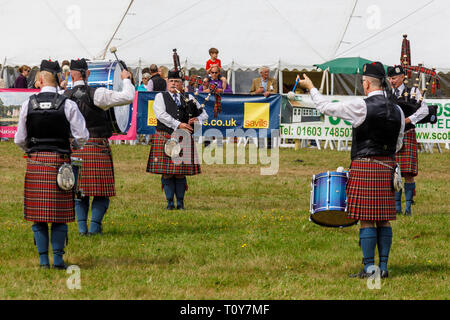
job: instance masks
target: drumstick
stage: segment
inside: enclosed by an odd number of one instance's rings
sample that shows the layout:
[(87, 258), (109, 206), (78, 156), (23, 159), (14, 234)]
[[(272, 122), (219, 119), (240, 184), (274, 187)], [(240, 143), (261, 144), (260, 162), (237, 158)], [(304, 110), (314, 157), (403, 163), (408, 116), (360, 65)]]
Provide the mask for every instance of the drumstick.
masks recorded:
[(295, 96), (295, 92), (294, 92), (297, 85), (300, 79), (299, 75), (297, 75), (296, 81), (294, 87), (291, 92), (290, 90), (287, 95), (287, 96), (289, 100), (294, 100)]
[[(110, 52), (113, 53), (116, 59), (116, 60), (123, 70), (129, 71), (126, 65), (123, 61), (119, 60), (116, 54), (117, 48), (114, 46), (110, 48)], [(135, 85), (134, 80), (134, 79), (131, 75), (130, 81), (131, 79), (132, 84)]]
[(297, 75), (296, 81), (294, 86), (292, 90), (292, 92), (295, 92), (296, 87), (300, 79), (299, 75)]

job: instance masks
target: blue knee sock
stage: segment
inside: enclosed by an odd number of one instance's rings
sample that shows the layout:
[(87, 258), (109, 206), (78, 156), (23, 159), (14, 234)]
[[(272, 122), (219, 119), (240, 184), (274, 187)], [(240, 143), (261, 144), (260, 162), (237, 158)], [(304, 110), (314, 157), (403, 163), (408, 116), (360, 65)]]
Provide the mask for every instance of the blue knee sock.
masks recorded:
[(88, 214), (89, 210), (89, 197), (85, 197), (78, 199), (77, 197), (75, 200), (75, 208), (78, 225), (79, 234), (80, 233), (84, 233), (84, 234), (88, 232), (87, 223)]
[(396, 205), (395, 203), (396, 209), (396, 213), (402, 213), (401, 198), (402, 200), (402, 190), (401, 190), (397, 192), (395, 192), (395, 197)]
[(184, 197), (186, 189), (186, 184), (187, 182), (186, 177), (184, 177), (180, 179), (175, 179), (175, 192), (177, 200), (177, 209), (184, 209)]
[(413, 199), (413, 195), (415, 187), (415, 183), (406, 183), (404, 184), (405, 192), (405, 197), (406, 203), (405, 210), (405, 214), (411, 215), (411, 207)]
[(167, 209), (173, 209), (174, 207), (175, 184), (174, 178), (172, 178), (166, 179), (162, 177), (161, 180), (162, 185), (164, 190), (167, 202)]
[(67, 224), (63, 223), (52, 223), (51, 228), (51, 242), (53, 253), (53, 266), (63, 266), (64, 264), (63, 256), (65, 252), (64, 251), (65, 243), (67, 236), (68, 228)]
[(364, 270), (366, 273), (369, 266), (374, 265), (374, 261), (375, 251), (377, 244), (377, 229), (373, 227), (368, 228), (364, 228), (360, 229), (359, 237), (362, 251), (363, 255)]
[(378, 250), (380, 262), (379, 263), (380, 270), (388, 271), (387, 266), (393, 236), (392, 229), (391, 227), (378, 227), (377, 229), (378, 243)]
[(107, 209), (108, 209), (110, 201), (108, 197), (94, 197), (92, 204), (92, 216), (90, 226), (90, 233), (101, 233), (102, 231), (102, 221)]
[(33, 230), (35, 243), (40, 257), (40, 264), (43, 265), (49, 265), (48, 249), (49, 245), (48, 224), (46, 223), (37, 223), (33, 224), (32, 229)]

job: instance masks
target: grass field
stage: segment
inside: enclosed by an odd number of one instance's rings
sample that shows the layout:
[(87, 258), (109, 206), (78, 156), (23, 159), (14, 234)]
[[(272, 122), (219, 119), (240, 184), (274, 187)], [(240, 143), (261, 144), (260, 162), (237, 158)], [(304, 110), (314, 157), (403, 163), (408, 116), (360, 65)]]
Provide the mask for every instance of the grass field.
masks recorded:
[(113, 145), (117, 196), (113, 198), (104, 221), (104, 235), (94, 237), (79, 237), (76, 223), (69, 224), (69, 244), (66, 248), (65, 262), (80, 266), (81, 289), (68, 289), (66, 282), (70, 275), (63, 271), (38, 269), (39, 261), (31, 230), (31, 223), (23, 220), (23, 183), (26, 163), (21, 151), (11, 142), (1, 142), (0, 147), (0, 174), (1, 178), (0, 201), (0, 299), (287, 299), (448, 299), (450, 295), (449, 285), (450, 205), (450, 152), (419, 155), (419, 175), (416, 179), (417, 195), (412, 217), (401, 216), (392, 223), (394, 236), (389, 264), (390, 278), (381, 280), (381, 289), (369, 290), (366, 280), (348, 278), (348, 274), (361, 270), (361, 252), (358, 246), (358, 226), (341, 229), (323, 228), (308, 221), (311, 175), (350, 165), (349, 152), (309, 149), (293, 150), (281, 149), (279, 173), (273, 176), (260, 176), (261, 165), (203, 165), (201, 175), (188, 178), (189, 188), (186, 194), (186, 211), (166, 211), (164, 195), (160, 186), (160, 176), (147, 174), (145, 170), (149, 149), (147, 145)]

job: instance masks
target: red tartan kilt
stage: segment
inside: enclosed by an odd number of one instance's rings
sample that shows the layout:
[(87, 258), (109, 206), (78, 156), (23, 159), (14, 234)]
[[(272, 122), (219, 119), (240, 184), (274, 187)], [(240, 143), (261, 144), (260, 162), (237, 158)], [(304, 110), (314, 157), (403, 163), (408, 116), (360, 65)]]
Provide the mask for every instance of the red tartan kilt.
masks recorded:
[(177, 175), (195, 175), (201, 173), (201, 168), (198, 159), (193, 137), (189, 143), (181, 143), (182, 147), (182, 153), (181, 158), (188, 160), (181, 163), (175, 163), (170, 157), (165, 154), (164, 147), (167, 140), (171, 138), (171, 134), (157, 130), (151, 141), (151, 146), (146, 171), (150, 173), (158, 174)]
[[(371, 161), (359, 159), (352, 161), (348, 182), (346, 187), (347, 203), (347, 218), (368, 221), (396, 220), (395, 203), (395, 193), (392, 187), (392, 175), (393, 171), (389, 168)], [(372, 157), (394, 168), (395, 164), (392, 158), (386, 157)]]
[[(66, 223), (75, 221), (74, 198), (73, 190), (65, 191), (61, 190), (57, 184), (57, 174), (59, 166), (71, 160), (62, 158), (59, 154), (51, 152), (37, 152), (31, 154), (27, 161), (27, 168), (25, 176), (24, 193), (24, 219), (28, 221), (54, 223)], [(29, 159), (47, 164), (49, 165), (36, 164), (29, 161)]]
[(401, 172), (402, 176), (407, 175), (417, 176), (418, 172), (418, 161), (417, 146), (416, 133), (415, 129), (412, 129), (406, 132), (405, 132), (403, 140), (403, 145), (400, 151), (396, 153), (396, 161), (400, 167)]
[(108, 197), (115, 196), (115, 184), (113, 162), (111, 149), (107, 138), (89, 138), (88, 143), (100, 144), (103, 146), (91, 145), (85, 144), (82, 150), (73, 150), (72, 157), (77, 157), (82, 159), (80, 186), (85, 196), (101, 196)]

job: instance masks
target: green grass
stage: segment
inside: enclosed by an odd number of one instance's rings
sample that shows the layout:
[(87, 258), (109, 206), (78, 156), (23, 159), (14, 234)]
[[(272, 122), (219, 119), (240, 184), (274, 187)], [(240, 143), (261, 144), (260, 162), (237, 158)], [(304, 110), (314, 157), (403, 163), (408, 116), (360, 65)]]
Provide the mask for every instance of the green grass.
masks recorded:
[(280, 149), (280, 169), (276, 176), (260, 176), (261, 165), (203, 165), (201, 175), (188, 178), (189, 188), (186, 194), (186, 211), (166, 211), (164, 195), (160, 186), (160, 176), (145, 173), (149, 146), (113, 145), (117, 196), (112, 198), (109, 210), (104, 220), (104, 236), (79, 237), (76, 223), (69, 224), (69, 244), (66, 248), (65, 261), (81, 268), (81, 290), (68, 290), (66, 281), (70, 275), (62, 271), (39, 269), (30, 223), (23, 220), (23, 184), (25, 165), (22, 152), (11, 142), (2, 142), (0, 146), (0, 175), (2, 179), (0, 194), (0, 299), (449, 299), (449, 214), (450, 152), (446, 149), (443, 154), (419, 154), (420, 173), (416, 179), (417, 195), (412, 217), (401, 217), (392, 223), (394, 236), (389, 264), (390, 278), (382, 281), (380, 290), (369, 290), (365, 280), (347, 278), (349, 273), (358, 272), (361, 267), (361, 252), (358, 246), (358, 226), (341, 229), (319, 227), (308, 220), (311, 175), (350, 165), (349, 152)]

